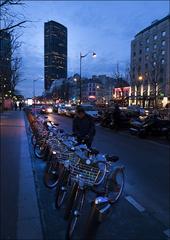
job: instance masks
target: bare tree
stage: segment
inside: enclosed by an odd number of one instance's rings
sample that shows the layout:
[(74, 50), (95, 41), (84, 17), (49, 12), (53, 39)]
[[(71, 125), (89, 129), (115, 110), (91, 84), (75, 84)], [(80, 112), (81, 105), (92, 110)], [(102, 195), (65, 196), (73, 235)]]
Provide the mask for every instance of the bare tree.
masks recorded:
[[(10, 81), (11, 78), (11, 91), (14, 91), (16, 87), (20, 80), (19, 79), (19, 68), (21, 60), (16, 54), (17, 50), (21, 45), (21, 44), (18, 39), (19, 39), (20, 35), (13, 31), (16, 29), (25, 26), (23, 25), (27, 22), (22, 14), (19, 13), (14, 11), (15, 7), (16, 6), (23, 5), (23, 2), (20, 0), (0, 0), (0, 33), (1, 41), (4, 41), (4, 38), (5, 34), (10, 34), (10, 42), (8, 39), (5, 43), (5, 45), (8, 41), (9, 46), (6, 46), (5, 54), (4, 55), (4, 50), (2, 48), (3, 53), (0, 58), (1, 71), (0, 74), (1, 87), (2, 105), (2, 109), (4, 105), (4, 102), (5, 90), (6, 84), (4, 84), (5, 79), (6, 80)], [(6, 78), (7, 75), (7, 80)]]
[(124, 93), (124, 87), (126, 87), (130, 84), (128, 83), (129, 81), (129, 71), (127, 67), (126, 68), (124, 73), (121, 73), (119, 69), (120, 69), (119, 67), (119, 63), (117, 63), (116, 68), (116, 70), (113, 75), (115, 87), (116, 87), (120, 88), (121, 92), (121, 96), (122, 104), (126, 103), (125, 102), (125, 97), (126, 97)]
[(8, 32), (18, 27), (24, 27), (24, 24), (27, 22), (22, 14), (16, 13), (13, 11), (13, 7), (19, 5), (23, 5), (23, 2), (20, 0), (0, 0), (0, 14), (1, 12), (0, 19), (1, 24), (0, 29), (0, 33), (4, 31), (8, 31)]
[(153, 96), (154, 102), (154, 107), (157, 108), (158, 106), (158, 98), (162, 90), (163, 86), (164, 66), (163, 68), (163, 66), (164, 64), (162, 56), (162, 50), (160, 47), (158, 50), (154, 52), (148, 62), (148, 70), (145, 77), (147, 81), (148, 84), (150, 84), (151, 90), (151, 95)]
[(12, 94), (15, 94), (16, 93), (16, 89), (17, 85), (21, 82), (25, 80), (21, 78), (21, 73), (20, 69), (21, 71), (22, 58), (20, 57), (15, 57), (13, 60), (12, 70), (10, 71), (12, 71), (11, 82), (11, 90)]

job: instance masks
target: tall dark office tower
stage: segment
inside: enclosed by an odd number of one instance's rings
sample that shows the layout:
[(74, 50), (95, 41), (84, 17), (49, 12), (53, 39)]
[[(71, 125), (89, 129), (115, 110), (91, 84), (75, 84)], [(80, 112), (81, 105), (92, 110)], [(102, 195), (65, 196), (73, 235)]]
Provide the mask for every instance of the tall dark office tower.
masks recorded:
[(44, 62), (45, 66), (44, 75), (45, 73), (44, 80), (45, 78), (44, 86), (45, 90), (49, 90), (50, 87), (53, 81), (54, 80), (62, 78), (67, 78), (67, 28), (59, 23), (58, 23), (54, 21), (50, 21), (45, 23), (44, 28), (44, 34), (45, 32), (44, 39), (44, 52), (45, 50), (44, 57)]
[(12, 74), (11, 67), (11, 37), (10, 33), (9, 33), (5, 31), (0, 31), (0, 95), (5, 94), (7, 94), (11, 89), (11, 72)]

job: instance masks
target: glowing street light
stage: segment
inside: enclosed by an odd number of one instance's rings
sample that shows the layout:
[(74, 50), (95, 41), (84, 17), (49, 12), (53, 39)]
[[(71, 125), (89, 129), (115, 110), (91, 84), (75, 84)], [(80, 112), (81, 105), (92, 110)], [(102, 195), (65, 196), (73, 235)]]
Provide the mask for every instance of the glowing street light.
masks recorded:
[(138, 78), (138, 80), (141, 80), (139, 81), (143, 80), (143, 78), (141, 74)]
[(81, 83), (81, 79), (82, 65), (82, 59), (86, 57), (91, 53), (93, 58), (96, 58), (96, 53), (94, 52), (89, 51), (87, 54), (83, 55), (82, 54), (80, 51), (80, 80), (79, 78), (80, 84), (79, 83), (80, 89), (80, 96), (79, 94), (80, 98), (80, 105), (81, 103), (82, 99), (81, 101), (82, 95)]

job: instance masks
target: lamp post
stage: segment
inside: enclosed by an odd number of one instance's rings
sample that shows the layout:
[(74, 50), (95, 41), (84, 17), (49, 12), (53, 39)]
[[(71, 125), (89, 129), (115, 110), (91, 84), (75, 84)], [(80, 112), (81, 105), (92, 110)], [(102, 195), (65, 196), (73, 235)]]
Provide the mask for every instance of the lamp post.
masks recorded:
[(35, 109), (36, 111), (35, 104), (35, 82), (39, 80), (38, 79), (34, 79), (33, 82), (33, 94), (34, 102), (33, 100), (34, 106), (34, 115), (35, 113)]
[(82, 59), (86, 57), (91, 53), (92, 53), (92, 57), (95, 58), (96, 57), (96, 53), (94, 52), (88, 52), (87, 54), (83, 55), (82, 54), (80, 51), (80, 72), (79, 87), (79, 91), (80, 89), (79, 93), (80, 103), (81, 105), (82, 99), (82, 88), (81, 83), (82, 85), (81, 80), (82, 66)]

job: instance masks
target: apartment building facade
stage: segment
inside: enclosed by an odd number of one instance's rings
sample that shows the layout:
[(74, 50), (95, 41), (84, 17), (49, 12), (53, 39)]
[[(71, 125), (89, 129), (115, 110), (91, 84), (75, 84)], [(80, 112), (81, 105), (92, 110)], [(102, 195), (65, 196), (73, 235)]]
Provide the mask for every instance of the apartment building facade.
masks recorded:
[(162, 19), (152, 22), (152, 24), (138, 33), (136, 35), (134, 39), (131, 43), (131, 81), (130, 104), (138, 104), (144, 107), (153, 107), (162, 106), (170, 101), (170, 14)]

